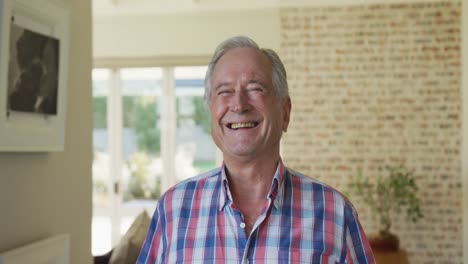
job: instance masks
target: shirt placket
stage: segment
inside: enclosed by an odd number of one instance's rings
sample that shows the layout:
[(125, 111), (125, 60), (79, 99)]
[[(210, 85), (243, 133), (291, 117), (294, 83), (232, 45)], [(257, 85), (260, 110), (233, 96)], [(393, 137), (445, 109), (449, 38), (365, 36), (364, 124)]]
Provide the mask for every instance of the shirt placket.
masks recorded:
[(245, 223), (243, 220), (242, 212), (235, 210), (239, 213), (239, 231), (238, 229), (239, 234), (242, 234), (242, 239), (246, 239), (243, 248), (243, 252), (241, 260), (241, 264), (250, 264), (250, 259), (251, 259), (255, 258), (250, 253), (252, 249), (250, 247), (251, 243), (256, 239), (257, 239), (257, 230), (266, 218), (266, 215), (269, 210), (268, 210), (271, 205), (271, 198), (269, 198), (267, 203), (262, 212), (262, 213), (257, 220), (254, 225), (249, 236), (246, 235), (245, 228)]

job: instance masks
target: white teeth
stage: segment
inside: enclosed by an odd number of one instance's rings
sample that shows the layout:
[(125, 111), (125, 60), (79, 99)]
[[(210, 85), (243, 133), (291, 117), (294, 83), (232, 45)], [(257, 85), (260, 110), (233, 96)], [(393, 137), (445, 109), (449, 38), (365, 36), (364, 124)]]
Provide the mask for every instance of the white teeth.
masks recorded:
[(244, 128), (248, 127), (246, 128), (251, 128), (255, 126), (255, 123), (251, 122), (247, 123), (233, 123), (231, 126), (232, 129)]

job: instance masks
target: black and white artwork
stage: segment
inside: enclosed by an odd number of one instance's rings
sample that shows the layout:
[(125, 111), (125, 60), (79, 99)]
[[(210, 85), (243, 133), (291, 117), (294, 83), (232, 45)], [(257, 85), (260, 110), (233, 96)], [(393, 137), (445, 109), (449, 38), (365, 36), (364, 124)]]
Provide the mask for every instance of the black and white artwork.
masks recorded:
[(14, 23), (14, 17), (12, 17), (12, 22), (10, 25), (10, 44), (8, 72), (8, 81), (7, 114), (11, 111), (15, 111), (31, 113), (38, 113), (46, 115), (57, 115), (57, 105), (59, 70), (59, 39), (44, 35), (30, 30)]
[(64, 151), (68, 79), (69, 52), (70, 12), (69, 8), (55, 1), (45, 0), (0, 0), (0, 136), (0, 152), (41, 152)]

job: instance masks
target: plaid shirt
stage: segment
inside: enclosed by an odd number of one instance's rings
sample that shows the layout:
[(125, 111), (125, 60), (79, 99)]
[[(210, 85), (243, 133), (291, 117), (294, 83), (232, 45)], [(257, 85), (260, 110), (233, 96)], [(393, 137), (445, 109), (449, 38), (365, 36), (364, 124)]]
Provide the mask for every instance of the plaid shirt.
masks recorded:
[(308, 177), (285, 168), (280, 159), (265, 207), (253, 227), (251, 234), (247, 237), (241, 212), (234, 206), (225, 173), (224, 166), (178, 184), (172, 188), (161, 197), (154, 214), (149, 231), (136, 264), (171, 263), (328, 263), (375, 263), (368, 241), (358, 220), (357, 213), (345, 197), (334, 189)]

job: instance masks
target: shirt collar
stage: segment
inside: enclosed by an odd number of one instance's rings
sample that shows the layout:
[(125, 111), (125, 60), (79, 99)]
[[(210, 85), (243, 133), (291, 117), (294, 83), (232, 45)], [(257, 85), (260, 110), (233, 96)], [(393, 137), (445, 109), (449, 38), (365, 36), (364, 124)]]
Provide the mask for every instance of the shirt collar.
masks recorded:
[[(268, 194), (268, 199), (273, 200), (273, 205), (276, 209), (281, 206), (283, 202), (283, 188), (281, 188), (285, 173), (285, 168), (283, 163), (281, 159), (278, 162), (277, 166), (272, 182), (270, 190)], [(230, 191), (228, 182), (226, 174), (226, 170), (224, 162), (223, 162), (220, 173), (221, 181), (221, 189), (220, 193), (218, 206), (218, 210), (221, 211), (228, 205), (232, 204), (233, 199)]]
[(224, 207), (233, 200), (228, 186), (228, 183), (225, 170), (225, 166), (224, 161), (221, 167), (221, 176), (220, 174), (221, 180), (221, 188), (218, 206), (219, 204), (218, 210), (220, 211), (224, 210)]

